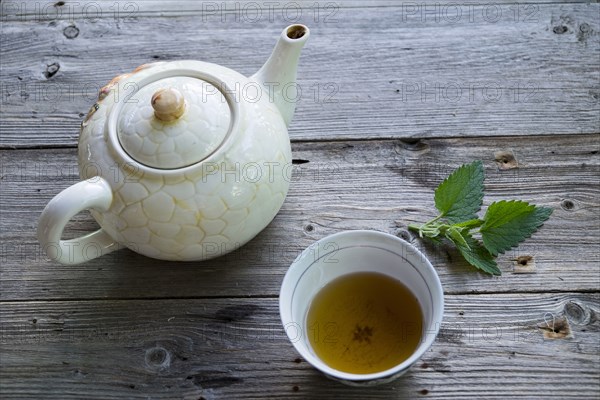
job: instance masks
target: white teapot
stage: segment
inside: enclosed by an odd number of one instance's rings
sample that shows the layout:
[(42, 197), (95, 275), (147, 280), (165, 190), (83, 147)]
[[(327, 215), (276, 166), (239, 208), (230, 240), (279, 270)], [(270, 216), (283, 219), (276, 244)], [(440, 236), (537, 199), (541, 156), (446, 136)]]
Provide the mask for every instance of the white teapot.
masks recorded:
[[(226, 67), (198, 61), (159, 62), (140, 66), (131, 73), (118, 76), (100, 91), (99, 97), (82, 124), (78, 150), (79, 172), (83, 180), (64, 190), (49, 202), (39, 220), (38, 237), (43, 248), (50, 258), (64, 264), (77, 264), (124, 247), (153, 258), (186, 261), (212, 258), (234, 250), (254, 237), (269, 224), (281, 207), (288, 190), (291, 170), (291, 150), (287, 127), (294, 113), (297, 93), (295, 83), (297, 65), (301, 49), (309, 36), (308, 27), (301, 25), (292, 25), (283, 31), (268, 61), (254, 76), (246, 77)], [(67, 223), (75, 214), (88, 208), (102, 229), (76, 239), (60, 240)]]

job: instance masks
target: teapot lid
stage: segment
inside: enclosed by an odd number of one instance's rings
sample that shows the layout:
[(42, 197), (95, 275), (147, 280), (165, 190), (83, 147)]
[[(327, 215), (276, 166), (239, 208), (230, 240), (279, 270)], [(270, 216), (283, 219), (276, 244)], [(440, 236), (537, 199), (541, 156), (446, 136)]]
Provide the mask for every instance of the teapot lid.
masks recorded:
[(233, 117), (230, 103), (219, 88), (208, 81), (195, 76), (171, 76), (151, 81), (142, 86), (142, 82), (133, 83), (134, 93), (124, 87), (125, 93), (130, 92), (123, 100), (115, 122), (116, 136), (121, 147), (134, 161), (149, 167), (159, 169), (177, 169), (186, 167), (204, 160), (216, 151), (226, 138), (231, 129)]

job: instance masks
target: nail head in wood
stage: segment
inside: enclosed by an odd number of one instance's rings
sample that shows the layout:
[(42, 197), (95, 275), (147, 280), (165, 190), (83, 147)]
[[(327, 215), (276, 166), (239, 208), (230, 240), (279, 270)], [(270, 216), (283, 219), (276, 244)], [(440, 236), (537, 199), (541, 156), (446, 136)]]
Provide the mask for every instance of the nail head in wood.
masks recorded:
[(517, 257), (514, 261), (514, 274), (527, 274), (536, 273), (536, 268), (535, 261), (533, 256), (527, 255)]
[(506, 170), (518, 168), (518, 163), (515, 157), (512, 152), (506, 151), (499, 151), (494, 154), (497, 165), (500, 170)]

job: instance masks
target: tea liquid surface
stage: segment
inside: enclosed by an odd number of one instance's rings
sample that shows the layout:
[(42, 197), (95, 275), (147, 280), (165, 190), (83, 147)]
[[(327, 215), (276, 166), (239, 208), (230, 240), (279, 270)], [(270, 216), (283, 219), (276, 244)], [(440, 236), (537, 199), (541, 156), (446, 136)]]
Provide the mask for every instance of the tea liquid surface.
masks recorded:
[(411, 356), (421, 341), (423, 319), (422, 310), (414, 294), (403, 284), (395, 279), (379, 273), (361, 272), (346, 275), (335, 279), (319, 291), (311, 303), (307, 316), (308, 340), (315, 354), (330, 367), (344, 372), (362, 374), (381, 372), (395, 366)]

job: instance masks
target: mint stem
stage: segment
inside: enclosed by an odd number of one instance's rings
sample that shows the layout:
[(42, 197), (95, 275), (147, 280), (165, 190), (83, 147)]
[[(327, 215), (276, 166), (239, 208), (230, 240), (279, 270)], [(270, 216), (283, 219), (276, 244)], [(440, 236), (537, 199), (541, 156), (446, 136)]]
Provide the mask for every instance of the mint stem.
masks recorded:
[(441, 234), (443, 235), (449, 227), (449, 225), (436, 222), (444, 215), (439, 215), (439, 216), (421, 225), (413, 224), (409, 224), (408, 228), (415, 231), (419, 232), (420, 238), (426, 237), (435, 238)]
[(437, 221), (444, 216), (441, 213), (440, 215), (425, 223), (420, 225), (416, 224), (409, 224), (408, 228), (412, 230), (421, 232), (423, 229), (424, 228), (429, 226), (433, 223)]
[(420, 231), (420, 229), (422, 225), (416, 224), (409, 224), (408, 227), (409, 230), (418, 231)]

